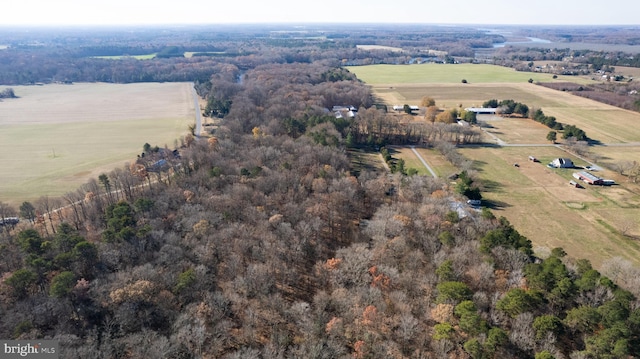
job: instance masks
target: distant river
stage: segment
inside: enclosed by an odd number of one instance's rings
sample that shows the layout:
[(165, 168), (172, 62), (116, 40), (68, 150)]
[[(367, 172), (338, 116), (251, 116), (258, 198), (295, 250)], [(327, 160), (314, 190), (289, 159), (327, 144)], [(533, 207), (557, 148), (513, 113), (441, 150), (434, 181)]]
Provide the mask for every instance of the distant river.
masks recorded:
[(526, 37), (528, 41), (524, 41), (506, 42), (493, 44), (493, 48), (499, 48), (504, 47), (507, 45), (525, 45), (532, 44), (530, 45), (541, 44), (548, 44), (552, 42), (549, 40), (539, 38), (531, 37)]

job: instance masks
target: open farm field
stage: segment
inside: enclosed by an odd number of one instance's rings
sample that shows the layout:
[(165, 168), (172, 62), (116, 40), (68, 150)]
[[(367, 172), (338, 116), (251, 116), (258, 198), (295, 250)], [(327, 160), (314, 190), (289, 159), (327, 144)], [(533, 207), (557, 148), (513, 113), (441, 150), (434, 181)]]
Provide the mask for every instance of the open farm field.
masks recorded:
[[(636, 145), (640, 140), (639, 114), (526, 82), (533, 75), (543, 75), (540, 79), (534, 76), (534, 81), (568, 81), (588, 83), (589, 79), (570, 77), (554, 80), (544, 74), (521, 73), (492, 66), (464, 65), (435, 65), (350, 67), (358, 77), (371, 85), (377, 97), (390, 106), (403, 104), (418, 105), (424, 96), (433, 97), (440, 108), (452, 108), (478, 106), (488, 99), (510, 99), (527, 104), (531, 108), (541, 108), (547, 116), (555, 116), (559, 122), (581, 127), (591, 139), (618, 145), (590, 147), (600, 158), (597, 162), (606, 168), (596, 174), (601, 177), (616, 180), (617, 185), (606, 187), (585, 185), (583, 189), (572, 188), (568, 183), (577, 169), (550, 169), (545, 165), (556, 157), (570, 157), (579, 168), (591, 164), (549, 144), (546, 138), (549, 128), (529, 119), (479, 116), (479, 120), (488, 124), (485, 130), (511, 146), (484, 146), (460, 148), (458, 152), (473, 161), (484, 186), (483, 195), (486, 204), (494, 210), (497, 216), (505, 216), (523, 234), (532, 240), (534, 247), (563, 247), (574, 258), (587, 258), (598, 266), (611, 257), (621, 256), (640, 266), (640, 241), (633, 238), (640, 238), (640, 188), (611, 170), (614, 162), (639, 160)], [(419, 149), (427, 162), (443, 177), (456, 170), (441, 170), (443, 158), (433, 151), (430, 157), (427, 149)], [(411, 151), (396, 149), (409, 167), (418, 166), (417, 160)], [(486, 134), (483, 139), (489, 144), (496, 144), (497, 140)], [(530, 155), (540, 159), (539, 164), (528, 161)], [(463, 77), (468, 80), (467, 84), (459, 83)]]
[(567, 76), (559, 76), (555, 81), (552, 74), (525, 72), (520, 72), (501, 66), (481, 64), (432, 64), (406, 65), (385, 65), (353, 66), (345, 67), (361, 80), (373, 86), (381, 84), (398, 84), (419, 83), (423, 84), (442, 83), (460, 83), (464, 78), (469, 84), (480, 83), (526, 83), (531, 78), (535, 82), (568, 81), (587, 83), (588, 80)]
[(640, 78), (640, 68), (631, 67), (617, 66), (615, 68), (615, 73), (618, 74), (624, 75), (626, 77), (632, 77), (635, 79)]
[[(427, 84), (397, 84), (372, 86), (376, 96), (389, 105), (400, 105), (405, 104), (418, 105), (424, 96), (432, 97), (441, 109), (478, 106), (490, 99), (509, 99), (526, 104), (531, 108), (541, 108), (547, 116), (555, 116), (559, 122), (577, 126), (585, 131), (590, 138), (605, 143), (640, 142), (640, 113), (625, 110), (567, 93), (527, 83), (475, 84)], [(521, 134), (502, 132), (510, 138), (504, 138), (505, 142), (524, 143), (544, 143), (546, 136), (550, 129), (531, 120), (508, 118), (503, 121), (515, 121), (524, 126), (520, 131), (533, 130), (531, 138)], [(495, 120), (494, 126), (502, 126)], [(508, 126), (509, 122), (502, 125)]]
[(130, 84), (126, 85), (104, 84), (49, 85), (41, 86), (16, 86), (12, 87), (19, 98), (0, 101), (0, 160), (4, 167), (0, 174), (0, 201), (16, 204), (26, 200), (33, 200), (43, 195), (56, 196), (75, 189), (89, 179), (133, 161), (145, 143), (173, 148), (175, 141), (188, 132), (188, 125), (194, 122), (195, 115), (190, 83), (167, 83), (163, 84)]
[(526, 88), (539, 86), (526, 83), (523, 87), (518, 84), (458, 84), (395, 84), (391, 86), (383, 85), (372, 86), (377, 95), (392, 105), (401, 104), (419, 105), (421, 100), (425, 96), (431, 97), (436, 101), (436, 105), (441, 108), (451, 108), (461, 106), (466, 107), (480, 107), (482, 103), (490, 99), (511, 99), (524, 103), (537, 103), (548, 106), (557, 104), (550, 98), (545, 98), (530, 91)]
[[(638, 147), (629, 147), (620, 145), (622, 146), (597, 146), (593, 151), (597, 153), (600, 157), (598, 164), (614, 170), (617, 163), (629, 161), (635, 161), (640, 162), (640, 151)], [(620, 181), (626, 181), (626, 177), (620, 177)]]
[[(488, 126), (484, 128), (485, 132), (489, 133), (510, 144), (535, 144), (550, 145), (550, 142), (545, 138), (550, 130), (549, 128), (539, 123), (527, 118), (503, 118), (495, 116), (490, 116), (495, 120), (488, 120), (484, 123)], [(484, 141), (488, 143), (496, 143), (494, 137), (483, 135)], [(485, 115), (481, 115), (477, 117), (482, 122)]]
[[(633, 235), (640, 235), (640, 208), (624, 208), (624, 217), (611, 214), (622, 210), (619, 203), (614, 200), (627, 196), (618, 192), (634, 195), (622, 186), (600, 187), (593, 187), (586, 185), (584, 189), (573, 188), (567, 184), (574, 170), (559, 170), (547, 168), (545, 164), (555, 157), (572, 157), (554, 147), (541, 147), (533, 149), (526, 147), (509, 147), (497, 148), (479, 147), (459, 149), (460, 153), (475, 161), (475, 167), (479, 176), (487, 186), (483, 192), (483, 197), (498, 216), (504, 216), (524, 235), (531, 239), (535, 246), (542, 246), (550, 248), (562, 247), (570, 254), (578, 258), (589, 258), (597, 267), (605, 260), (614, 256), (621, 256), (640, 265), (640, 242), (621, 236), (617, 231), (624, 218), (634, 222), (635, 228)], [(540, 164), (527, 161), (529, 154), (540, 158)], [(520, 167), (513, 167), (514, 162), (520, 163)], [(581, 164), (580, 160), (574, 158), (577, 164)]]
[(530, 107), (540, 108), (544, 110), (548, 108), (568, 108), (578, 107), (589, 109), (611, 110), (616, 108), (577, 96), (528, 83), (492, 83), (458, 84), (445, 83), (441, 84), (433, 84), (429, 83), (421, 84), (384, 84), (372, 86), (377, 96), (392, 105), (403, 104), (418, 105), (424, 96), (432, 97), (440, 108), (464, 107), (479, 107), (484, 102), (491, 99), (496, 99), (500, 100), (509, 99), (526, 104)]
[(640, 113), (620, 109), (612, 106), (605, 108), (562, 107), (554, 108), (548, 108), (544, 109), (545, 114), (549, 116), (555, 116), (561, 122), (576, 125), (585, 131), (590, 138), (604, 143), (617, 143), (636, 142), (640, 141)]

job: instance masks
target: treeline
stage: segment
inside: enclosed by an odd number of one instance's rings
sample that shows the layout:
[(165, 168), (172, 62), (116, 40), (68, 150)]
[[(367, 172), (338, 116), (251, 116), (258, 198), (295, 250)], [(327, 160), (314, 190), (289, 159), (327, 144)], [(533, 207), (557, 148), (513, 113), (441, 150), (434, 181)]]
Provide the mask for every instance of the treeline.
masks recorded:
[[(568, 48), (554, 48), (509, 46), (497, 50), (495, 54), (497, 55), (497, 61), (508, 63), (512, 61), (511, 66), (517, 66), (516, 62), (545, 61), (566, 61), (566, 66), (557, 66), (554, 73), (567, 75), (576, 74), (584, 74), (601, 70), (605, 70), (612, 71), (614, 66), (636, 67), (640, 67), (640, 56), (634, 53), (626, 53), (622, 51), (604, 51), (596, 49), (592, 50), (587, 49), (579, 50), (575, 50)], [(534, 68), (527, 66), (520, 66), (518, 70), (525, 71), (533, 71)]]

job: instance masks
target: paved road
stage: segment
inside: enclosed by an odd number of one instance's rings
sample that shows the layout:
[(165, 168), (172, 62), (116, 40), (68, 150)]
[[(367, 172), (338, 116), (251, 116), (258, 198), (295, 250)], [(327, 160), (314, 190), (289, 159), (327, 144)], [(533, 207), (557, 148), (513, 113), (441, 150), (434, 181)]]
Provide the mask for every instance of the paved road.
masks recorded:
[(199, 97), (195, 89), (195, 86), (192, 86), (192, 94), (194, 101), (194, 107), (196, 119), (196, 125), (195, 130), (194, 132), (196, 137), (199, 137), (202, 131), (202, 121), (200, 108), (199, 101)]
[(429, 165), (422, 157), (415, 148), (415, 146), (410, 146), (410, 147), (413, 152), (418, 158), (425, 167), (431, 174), (434, 178), (438, 178), (437, 174), (434, 171)]

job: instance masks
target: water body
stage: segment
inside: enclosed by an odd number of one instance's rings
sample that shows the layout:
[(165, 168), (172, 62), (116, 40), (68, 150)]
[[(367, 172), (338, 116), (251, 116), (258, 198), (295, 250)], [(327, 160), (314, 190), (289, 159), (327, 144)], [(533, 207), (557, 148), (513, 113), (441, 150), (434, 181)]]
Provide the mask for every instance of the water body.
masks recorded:
[(527, 41), (510, 41), (499, 43), (497, 43), (493, 44), (493, 48), (500, 48), (504, 47), (508, 45), (528, 45), (545, 44), (549, 44), (552, 42), (549, 40), (540, 38), (532, 37), (526, 37)]

